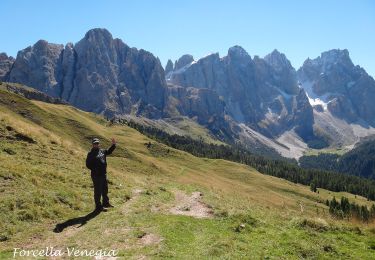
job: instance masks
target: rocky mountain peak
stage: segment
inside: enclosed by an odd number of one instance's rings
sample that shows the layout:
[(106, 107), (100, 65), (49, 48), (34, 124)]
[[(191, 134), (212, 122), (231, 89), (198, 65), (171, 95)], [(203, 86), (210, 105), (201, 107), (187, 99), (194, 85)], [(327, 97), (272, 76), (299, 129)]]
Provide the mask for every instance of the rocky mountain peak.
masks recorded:
[(239, 45), (235, 45), (235, 46), (229, 48), (228, 51), (228, 57), (235, 58), (240, 58), (251, 59), (251, 57), (247, 52), (247, 51), (240, 46)]
[(276, 49), (264, 57), (264, 60), (275, 69), (279, 69), (279, 70), (283, 68), (291, 69), (293, 68), (290, 62), (283, 53), (281, 53)]
[(88, 31), (80, 41), (74, 45), (70, 43), (65, 45), (48, 43), (47, 41), (41, 40), (29, 47), (19, 52), (7, 80), (24, 84), (37, 89), (53, 97), (58, 97), (83, 110), (106, 114), (108, 116), (133, 112), (152, 118), (161, 116), (164, 104), (164, 93), (166, 86), (163, 69), (159, 60), (147, 51), (130, 48), (119, 39), (114, 39), (108, 30), (99, 28)]
[(75, 48), (80, 49), (81, 47), (85, 49), (89, 48), (93, 48), (93, 49), (98, 51), (101, 53), (110, 51), (105, 49), (108, 49), (113, 48), (115, 42), (113, 38), (111, 33), (107, 30), (106, 29), (96, 28), (97, 29), (92, 29), (88, 31), (85, 35), (83, 39), (82, 39), (77, 43), (75, 44)]
[(168, 59), (165, 69), (165, 74), (168, 74), (169, 72), (173, 71), (174, 67), (173, 62), (169, 59)]
[(71, 42), (69, 42), (65, 45), (65, 49), (66, 48), (72, 49), (74, 46), (75, 45)]
[(284, 91), (289, 94), (297, 95), (299, 91), (298, 86), (296, 72), (290, 62), (284, 54), (275, 49), (274, 51), (264, 57), (264, 61), (272, 68), (272, 77), (274, 80), (274, 84)]
[(11, 68), (12, 67), (15, 60), (12, 56), (9, 56), (5, 53), (0, 53), (0, 81), (6, 81), (8, 78)]
[(350, 122), (355, 122), (359, 120), (363, 120), (372, 125), (375, 125), (375, 121), (373, 116), (375, 112), (375, 106), (372, 105), (375, 97), (375, 81), (366, 73), (364, 69), (354, 65), (350, 59), (348, 50), (336, 49), (324, 52), (318, 57), (312, 60), (308, 59), (298, 71), (298, 77), (309, 97), (311, 103), (321, 103), (335, 116)]
[(49, 43), (45, 40), (41, 39), (42, 40), (39, 40), (35, 43), (33, 47), (36, 48), (40, 48), (40, 49), (44, 48), (48, 48)]
[(333, 49), (322, 53), (321, 56), (322, 61), (327, 62), (333, 63), (335, 62), (346, 61), (350, 60), (349, 53), (350, 52), (346, 49), (340, 50), (342, 49)]
[(0, 52), (0, 61), (9, 60), (13, 60), (15, 59), (11, 56), (8, 56), (6, 53), (2, 52), (1, 54)]
[(214, 52), (216, 53), (210, 53), (203, 57), (198, 60), (197, 62), (208, 62), (206, 61), (212, 62), (216, 62), (220, 60), (220, 56), (218, 52)]
[(97, 41), (105, 39), (105, 40), (109, 41), (113, 40), (112, 34), (106, 29), (102, 28), (96, 28), (89, 30), (85, 35), (84, 40), (95, 41)]
[(333, 49), (322, 53), (319, 57), (312, 59), (308, 58), (303, 65), (298, 71), (298, 77), (301, 82), (316, 82), (311, 87), (313, 91), (318, 95), (322, 95), (328, 92), (342, 92), (346, 90), (346, 85), (350, 82), (359, 77), (364, 72), (360, 67), (355, 67), (350, 58), (348, 50)]
[(63, 44), (57, 44), (49, 43), (44, 40), (39, 40), (32, 46), (30, 46), (18, 52), (17, 57), (9, 74), (8, 81), (24, 84), (37, 89), (56, 98), (59, 91), (59, 83), (61, 75), (61, 70), (55, 66), (61, 62), (61, 54), (64, 48)]
[[(59, 52), (64, 48), (64, 45), (60, 44), (50, 43), (44, 40), (38, 40), (34, 45), (30, 47), (32, 52), (33, 52), (37, 55), (54, 55)], [(22, 56), (22, 54), (20, 51), (17, 56), (21, 54)]]
[[(243, 123), (256, 129), (269, 136), (277, 135), (289, 128), (296, 126), (306, 125), (305, 129), (300, 127), (299, 134), (303, 137), (310, 135), (312, 112), (306, 97), (303, 100), (303, 96), (299, 91), (295, 70), (291, 67), (290, 63), (283, 54), (274, 52), (270, 57), (272, 64), (282, 63), (281, 70), (274, 69), (265, 60), (258, 57), (253, 60), (249, 54), (240, 46), (234, 46), (229, 48), (227, 56), (220, 58), (218, 53), (205, 56), (183, 70), (175, 68), (169, 75), (168, 82), (179, 86), (213, 90), (224, 100), (226, 113), (233, 119), (238, 122)], [(300, 100), (298, 103), (294, 100)]]
[(174, 69), (176, 70), (180, 69), (189, 64), (193, 62), (194, 60), (193, 56), (189, 54), (186, 54), (182, 56), (175, 62)]

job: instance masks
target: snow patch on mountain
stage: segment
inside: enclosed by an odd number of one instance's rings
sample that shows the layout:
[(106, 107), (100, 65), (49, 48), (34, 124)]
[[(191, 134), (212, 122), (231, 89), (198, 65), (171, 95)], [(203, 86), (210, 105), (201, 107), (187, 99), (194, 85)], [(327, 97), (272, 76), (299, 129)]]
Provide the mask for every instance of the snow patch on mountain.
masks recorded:
[(313, 82), (309, 81), (305, 81), (307, 82), (300, 83), (302, 87), (305, 91), (308, 98), (309, 102), (311, 106), (321, 105), (324, 109), (326, 112), (328, 105), (329, 101), (330, 102), (329, 98), (331, 95), (331, 93), (327, 93), (323, 95), (319, 96), (316, 94), (315, 93), (312, 88), (313, 84)]

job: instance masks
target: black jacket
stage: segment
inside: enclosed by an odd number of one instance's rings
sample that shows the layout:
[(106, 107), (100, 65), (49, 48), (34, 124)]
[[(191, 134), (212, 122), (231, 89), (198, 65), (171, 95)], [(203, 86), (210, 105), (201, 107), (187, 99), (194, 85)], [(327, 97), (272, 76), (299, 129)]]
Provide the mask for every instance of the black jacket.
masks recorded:
[(108, 150), (106, 149), (96, 149), (92, 148), (90, 152), (87, 154), (86, 163), (86, 167), (91, 170), (91, 174), (94, 176), (101, 175), (105, 175), (107, 167), (106, 156), (111, 154), (117, 146), (114, 143)]

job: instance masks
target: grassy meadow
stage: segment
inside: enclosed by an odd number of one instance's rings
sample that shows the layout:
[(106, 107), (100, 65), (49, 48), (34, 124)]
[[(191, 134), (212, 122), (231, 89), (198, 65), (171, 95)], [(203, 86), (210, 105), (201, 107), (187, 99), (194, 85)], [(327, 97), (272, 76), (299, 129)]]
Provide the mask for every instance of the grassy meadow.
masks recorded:
[[(314, 193), (306, 186), (296, 184), (277, 178), (264, 175), (245, 165), (227, 161), (199, 158), (156, 142), (129, 127), (111, 124), (100, 116), (81, 111), (68, 105), (59, 105), (29, 100), (0, 88), (0, 259), (13, 258), (13, 248), (34, 249), (49, 247), (60, 248), (73, 247), (85, 249), (119, 249), (119, 259), (333, 259), (375, 259), (375, 224), (341, 220), (337, 220), (331, 217), (325, 204), (326, 199), (339, 198), (343, 195), (360, 204), (372, 205), (364, 198), (345, 193), (337, 193), (319, 189), (319, 193)], [(109, 196), (115, 207), (86, 221), (81, 219), (94, 209), (92, 185), (89, 172), (85, 165), (86, 154), (91, 147), (90, 141), (95, 136), (102, 140), (102, 147), (108, 147), (113, 136), (118, 142), (118, 147), (108, 160)], [(178, 203), (177, 190), (189, 196), (196, 191), (201, 192), (200, 203), (209, 209), (211, 216), (203, 218), (174, 214), (169, 210)], [(56, 225), (71, 220), (61, 232), (53, 232)], [(146, 147), (148, 142), (152, 143), (151, 147)], [(189, 204), (185, 210), (189, 211)]]

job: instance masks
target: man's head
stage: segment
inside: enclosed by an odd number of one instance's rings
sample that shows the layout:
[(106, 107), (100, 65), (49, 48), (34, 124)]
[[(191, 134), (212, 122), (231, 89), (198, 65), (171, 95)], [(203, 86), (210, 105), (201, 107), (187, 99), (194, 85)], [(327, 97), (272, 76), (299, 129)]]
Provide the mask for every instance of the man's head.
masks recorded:
[(93, 148), (99, 148), (99, 146), (100, 142), (98, 138), (94, 138), (92, 141), (92, 144)]

